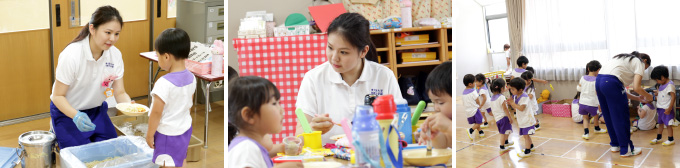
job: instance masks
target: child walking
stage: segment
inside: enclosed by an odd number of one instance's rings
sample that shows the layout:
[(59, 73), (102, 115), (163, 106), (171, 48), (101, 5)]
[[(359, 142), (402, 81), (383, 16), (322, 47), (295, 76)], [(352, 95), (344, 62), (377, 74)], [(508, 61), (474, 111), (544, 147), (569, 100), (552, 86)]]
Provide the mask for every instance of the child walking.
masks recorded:
[(192, 133), (192, 118), (190, 114), (190, 109), (193, 105), (192, 101), (194, 92), (196, 87), (196, 81), (194, 75), (185, 68), (185, 59), (188, 58), (190, 50), (190, 40), (188, 34), (180, 28), (171, 28), (163, 31), (155, 41), (155, 48), (158, 58), (159, 68), (169, 72), (157, 80), (151, 93), (152, 97), (151, 111), (149, 115), (148, 133), (146, 137), (148, 145), (155, 150), (153, 155), (152, 162), (163, 167), (183, 167), (186, 161), (187, 150)]
[(512, 116), (507, 107), (506, 98), (502, 94), (505, 90), (506, 85), (504, 79), (494, 79), (491, 84), (491, 88), (490, 89), (493, 94), (490, 101), (490, 105), (492, 110), (497, 112), (493, 114), (499, 133), (503, 135), (500, 138), (501, 145), (500, 146), (500, 153), (507, 151), (514, 143), (508, 139), (509, 135), (513, 132), (512, 127), (513, 120), (508, 116)]
[[(227, 167), (235, 167), (240, 168), (247, 167), (270, 168), (274, 166), (267, 150), (263, 145), (263, 137), (267, 134), (274, 134), (278, 133), (282, 130), (283, 116), (284, 111), (282, 107), (279, 103), (280, 97), (280, 93), (276, 86), (268, 80), (257, 76), (246, 76), (234, 79), (229, 83), (228, 96), (229, 109), (228, 110), (229, 128), (231, 131), (235, 126), (239, 133), (230, 142), (228, 148), (228, 160), (230, 160)], [(275, 166), (278, 167), (302, 167), (302, 164), (298, 162), (287, 162)], [(233, 136), (236, 132), (230, 131), (228, 136)]]
[[(529, 103), (527, 107), (529, 112), (533, 115), (537, 115), (538, 107), (537, 101), (536, 99), (534, 81), (533, 72), (529, 71), (525, 71), (527, 72), (522, 73), (520, 77), (522, 79), (526, 82), (526, 86), (524, 89), (524, 93), (527, 93), (529, 100), (528, 104)], [(536, 132), (537, 131), (541, 128), (539, 120), (535, 117), (534, 116), (535, 121), (535, 125), (533, 126), (536, 128)]]
[[(584, 121), (589, 121), (589, 115), (594, 117), (594, 121), (599, 121), (598, 108), (599, 110), (599, 104), (596, 91), (595, 90), (595, 81), (601, 67), (602, 67), (598, 61), (594, 60), (587, 63), (586, 69), (587, 75), (583, 76), (580, 80), (577, 89), (581, 94), (579, 102), (579, 114), (583, 116)], [(587, 140), (590, 138), (589, 133), (589, 122), (583, 122), (584, 132), (582, 136), (583, 139)], [(594, 122), (594, 129), (595, 133), (606, 133), (607, 131), (599, 127), (599, 122)]]
[(668, 130), (668, 140), (662, 143), (662, 145), (666, 146), (674, 144), (673, 133), (673, 129), (675, 112), (673, 106), (675, 103), (675, 87), (673, 82), (668, 79), (669, 75), (668, 67), (664, 66), (656, 66), (652, 71), (650, 77), (654, 80), (660, 85), (658, 89), (657, 101), (656, 105), (657, 109), (659, 127), (657, 133), (657, 137), (650, 142), (651, 145), (658, 143), (661, 139), (662, 133), (665, 126)]
[(475, 76), (471, 74), (465, 74), (463, 81), (466, 88), (463, 92), (463, 103), (468, 123), (473, 125), (467, 132), (469, 139), (473, 140), (472, 134), (474, 133), (474, 130), (478, 130), (480, 137), (484, 138), (484, 133), (479, 126), (482, 124), (482, 115), (480, 112), (480, 107), (478, 97), (479, 99), (479, 95), (475, 92), (474, 87)]
[(512, 99), (506, 101), (511, 106), (516, 109), (517, 113), (517, 120), (520, 130), (519, 134), (525, 138), (525, 151), (516, 153), (518, 156), (523, 158), (532, 156), (530, 152), (535, 150), (530, 135), (533, 135), (535, 132), (535, 126), (534, 128), (535, 121), (534, 117), (533, 112), (529, 111), (530, 110), (529, 105), (530, 100), (528, 96), (524, 91), (526, 83), (523, 79), (519, 78), (513, 78), (509, 83), (510, 88), (510, 92), (514, 95)]
[(486, 85), (486, 78), (483, 74), (479, 73), (479, 74), (475, 75), (475, 83), (478, 95), (479, 95), (480, 109), (480, 113), (481, 113), (484, 120), (483, 125), (482, 123), (481, 128), (487, 128), (488, 126), (488, 121), (485, 112), (489, 114), (489, 115), (493, 117), (492, 110), (490, 107), (489, 100), (490, 99), (489, 90)]

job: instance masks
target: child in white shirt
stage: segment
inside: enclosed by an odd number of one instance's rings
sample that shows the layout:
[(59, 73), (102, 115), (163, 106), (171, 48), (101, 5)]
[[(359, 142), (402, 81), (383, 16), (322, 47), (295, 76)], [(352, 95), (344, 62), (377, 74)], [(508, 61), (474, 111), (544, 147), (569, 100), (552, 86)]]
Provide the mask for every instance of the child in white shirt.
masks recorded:
[(641, 108), (639, 108), (637, 112), (640, 119), (633, 121), (633, 127), (631, 128), (631, 132), (633, 132), (639, 130), (650, 130), (656, 128), (657, 122), (657, 116), (656, 107), (653, 105), (657, 102), (654, 102), (650, 103), (646, 103), (648, 104), (640, 103)]
[[(579, 103), (579, 114), (582, 115), (585, 121), (589, 121), (589, 116), (593, 116), (595, 120), (599, 120), (598, 110), (599, 108), (599, 102), (595, 88), (595, 81), (601, 67), (601, 65), (598, 61), (594, 60), (588, 63), (586, 68), (587, 74), (581, 78), (577, 87), (577, 91), (581, 92)], [(590, 136), (589, 135), (589, 122), (583, 122), (584, 132), (581, 138), (588, 140)], [(599, 126), (599, 122), (594, 122), (594, 129), (596, 133), (607, 133), (606, 129), (601, 129)]]
[(474, 132), (474, 130), (478, 130), (480, 137), (484, 138), (484, 133), (479, 126), (482, 124), (482, 115), (480, 112), (479, 100), (478, 99), (479, 95), (475, 92), (474, 87), (474, 83), (475, 79), (474, 75), (470, 74), (465, 74), (463, 81), (466, 87), (463, 93), (462, 99), (464, 108), (468, 123), (473, 125), (472, 128), (468, 129), (467, 133), (469, 138), (472, 140), (472, 135)]
[(496, 120), (496, 124), (499, 132), (502, 136), (500, 138), (501, 142), (500, 149), (501, 154), (502, 153), (510, 148), (514, 143), (508, 139), (509, 135), (513, 132), (512, 127), (513, 120), (509, 118), (515, 118), (508, 116), (512, 116), (507, 107), (506, 98), (502, 94), (505, 90), (506, 85), (504, 79), (496, 79), (492, 81), (490, 90), (492, 91), (493, 95), (491, 98), (490, 103), (491, 109), (497, 113), (493, 113), (494, 119)]
[(530, 135), (533, 135), (535, 133), (535, 129), (534, 124), (536, 123), (533, 112), (530, 111), (529, 102), (530, 100), (528, 96), (524, 91), (526, 83), (527, 82), (520, 78), (513, 78), (509, 83), (510, 88), (510, 92), (514, 95), (513, 99), (507, 100), (507, 103), (511, 106), (516, 109), (517, 113), (517, 120), (520, 130), (519, 134), (525, 138), (525, 150), (516, 154), (520, 157), (527, 157), (531, 156), (531, 151), (535, 150)]
[(669, 78), (669, 72), (667, 66), (656, 66), (652, 71), (651, 76), (650, 74), (651, 79), (656, 80), (657, 84), (659, 84), (656, 107), (657, 107), (658, 123), (660, 124), (658, 130), (656, 139), (653, 139), (649, 144), (655, 144), (662, 139), (661, 138), (664, 127), (668, 128), (668, 140), (662, 143), (662, 145), (666, 146), (674, 144), (673, 134), (673, 130), (672, 125), (674, 125), (675, 109), (674, 111), (675, 97), (675, 87), (673, 82)]
[(480, 74), (475, 75), (475, 87), (479, 96), (480, 107), (480, 113), (481, 113), (484, 120), (483, 125), (482, 123), (481, 128), (487, 128), (488, 126), (488, 121), (485, 112), (490, 114), (488, 115), (493, 116), (491, 106), (490, 108), (489, 101), (490, 97), (489, 90), (486, 85), (486, 78), (483, 74), (479, 73)]

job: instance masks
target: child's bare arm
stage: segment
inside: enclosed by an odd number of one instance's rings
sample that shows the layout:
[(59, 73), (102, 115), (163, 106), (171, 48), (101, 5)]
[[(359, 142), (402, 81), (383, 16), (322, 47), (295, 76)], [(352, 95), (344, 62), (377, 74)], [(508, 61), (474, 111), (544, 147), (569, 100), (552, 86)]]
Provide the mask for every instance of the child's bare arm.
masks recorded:
[(451, 147), (451, 144), (448, 138), (449, 137), (452, 135), (444, 133), (440, 133), (433, 137), (432, 140), (432, 147), (436, 149), (446, 149), (447, 147)]
[(479, 96), (483, 99), (480, 101), (479, 107), (480, 106), (479, 108), (481, 108), (485, 105), (486, 101), (486, 97), (483, 93), (482, 95)]
[(639, 118), (644, 118), (646, 114), (646, 110), (638, 109), (638, 112)]
[(503, 110), (507, 117), (509, 117), (510, 121), (509, 119), (510, 124), (512, 124), (512, 118), (514, 118), (513, 114), (509, 112), (509, 110), (507, 106), (507, 103), (503, 102), (502, 106)]
[(536, 82), (538, 82), (544, 84), (550, 83), (546, 80), (539, 79), (537, 78), (533, 78), (532, 80)]
[(675, 104), (675, 94), (676, 96), (675, 92), (670, 92), (669, 95), (671, 96), (671, 100), (670, 104), (668, 108), (666, 108), (665, 114), (670, 114), (670, 111), (674, 110), (673, 108)]
[(147, 133), (146, 137), (147, 143), (152, 149), (155, 148), (154, 143), (154, 136), (157, 130), (163, 111), (163, 110), (165, 103), (161, 98), (156, 95), (153, 95), (153, 99), (152, 103), (153, 103), (151, 110), (151, 113), (149, 117), (149, 121), (148, 126)]

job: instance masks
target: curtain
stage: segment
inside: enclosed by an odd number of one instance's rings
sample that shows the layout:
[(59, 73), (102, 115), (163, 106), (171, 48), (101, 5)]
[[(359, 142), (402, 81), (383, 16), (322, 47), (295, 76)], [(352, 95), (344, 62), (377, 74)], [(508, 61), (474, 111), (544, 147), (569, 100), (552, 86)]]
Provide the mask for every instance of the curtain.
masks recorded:
[(508, 26), (510, 37), (510, 41), (511, 49), (510, 47), (511, 63), (511, 67), (516, 67), (516, 60), (522, 52), (523, 36), (525, 25), (525, 14), (526, 4), (525, 0), (506, 0), (506, 5), (508, 22)]
[(568, 1), (556, 0), (527, 0), (526, 24), (523, 42), (523, 51), (530, 61), (529, 66), (535, 67), (537, 78), (549, 80), (579, 80), (581, 76), (585, 75), (585, 65), (592, 60), (597, 60), (604, 64), (616, 54), (629, 53), (636, 50), (640, 52), (649, 54), (652, 60), (652, 64), (643, 79), (649, 79), (649, 74), (654, 66), (667, 65), (671, 71), (671, 79), (679, 79), (678, 67), (680, 59), (672, 56), (674, 51), (680, 51), (680, 25), (680, 21), (672, 16), (680, 16), (680, 12), (672, 9), (680, 4), (680, 3), (672, 0), (575, 0)]

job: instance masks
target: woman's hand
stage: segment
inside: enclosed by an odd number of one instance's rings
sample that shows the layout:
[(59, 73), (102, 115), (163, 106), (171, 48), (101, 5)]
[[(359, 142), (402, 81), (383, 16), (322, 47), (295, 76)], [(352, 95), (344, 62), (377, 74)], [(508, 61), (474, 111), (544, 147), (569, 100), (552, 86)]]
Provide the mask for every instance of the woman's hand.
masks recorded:
[(324, 134), (332, 129), (333, 125), (331, 118), (329, 118), (329, 113), (322, 115), (316, 115), (312, 120), (310, 123), (310, 127), (311, 126), (313, 131), (321, 131), (323, 135)]

